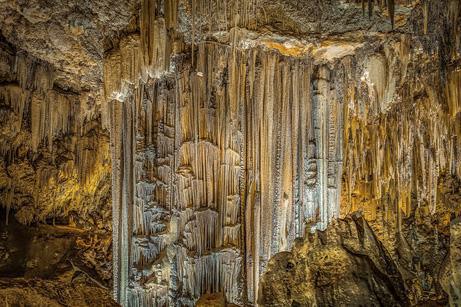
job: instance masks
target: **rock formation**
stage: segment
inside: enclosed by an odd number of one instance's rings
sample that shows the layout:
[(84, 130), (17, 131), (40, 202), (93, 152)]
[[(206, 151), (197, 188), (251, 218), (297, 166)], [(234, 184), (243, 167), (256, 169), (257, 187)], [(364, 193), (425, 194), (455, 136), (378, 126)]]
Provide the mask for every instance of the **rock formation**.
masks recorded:
[[(15, 252), (24, 260), (13, 262), (18, 271), (11, 287), (0, 291), (19, 303), (17, 296), (38, 297), (62, 278), (72, 288), (74, 279), (83, 274), (85, 280), (79, 291), (113, 291), (114, 299), (124, 306), (184, 306), (222, 304), (277, 306), (396, 305), (460, 304), (461, 297), (459, 217), (461, 213), (461, 21), (459, 0), (380, 1), (240, 0), (127, 0), (112, 4), (106, 0), (93, 4), (71, 1), (62, 6), (58, 1), (2, 2), (0, 47), (0, 158), (0, 193), (5, 215), (5, 242), (11, 241), (11, 227), (18, 221), (15, 232), (48, 233), (50, 246), (62, 246), (55, 258), (47, 256), (42, 265), (22, 265), (36, 261), (33, 244)], [(51, 296), (51, 301), (82, 300), (78, 293), (75, 297)], [(42, 278), (26, 287), (23, 278)], [(9, 243), (4, 247), (7, 255), (16, 249)], [(59, 266), (57, 274), (41, 274)]]

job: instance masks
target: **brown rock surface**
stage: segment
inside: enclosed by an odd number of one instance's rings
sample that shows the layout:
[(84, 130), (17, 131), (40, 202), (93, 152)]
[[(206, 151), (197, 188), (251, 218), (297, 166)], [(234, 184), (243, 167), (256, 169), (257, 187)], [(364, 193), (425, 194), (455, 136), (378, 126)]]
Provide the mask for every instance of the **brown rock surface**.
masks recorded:
[(267, 272), (261, 281), (260, 292), (260, 303), (264, 306), (399, 306), (408, 306), (409, 300), (405, 294), (404, 280), (397, 266), (362, 216), (357, 214), (335, 222), (323, 232), (317, 232), (308, 236), (304, 242), (300, 241), (291, 252), (285, 252), (278, 254), (270, 260)]
[(214, 307), (224, 307), (229, 305), (226, 305), (226, 299), (224, 294), (222, 293), (214, 293), (212, 294), (206, 294), (201, 297), (196, 303), (196, 307), (207, 307), (205, 306)]
[[(28, 227), (20, 224), (11, 216), (7, 225), (1, 220), (0, 227), (0, 306), (111, 306), (118, 306), (109, 295), (110, 280), (111, 254), (108, 245), (104, 246), (104, 240), (96, 241), (96, 236), (71, 227), (41, 225), (36, 227)], [(93, 244), (84, 246), (85, 242)]]
[(48, 306), (52, 307), (65, 306), (83, 307), (104, 306), (119, 306), (110, 296), (107, 291), (95, 286), (91, 281), (87, 281), (82, 277), (71, 281), (59, 280), (21, 279), (8, 279), (0, 278), (0, 306)]
[(0, 275), (10, 278), (0, 281), (0, 297), (12, 304), (73, 304), (77, 306), (113, 304), (108, 294), (113, 285), (116, 299), (135, 306), (164, 305), (225, 304), (225, 297), (235, 303), (286, 306), (459, 304), (459, 218), (461, 211), (461, 21), (460, 0), (370, 1), (342, 0), (128, 0), (116, 1), (0, 0), (0, 205), (4, 208), (0, 250)]

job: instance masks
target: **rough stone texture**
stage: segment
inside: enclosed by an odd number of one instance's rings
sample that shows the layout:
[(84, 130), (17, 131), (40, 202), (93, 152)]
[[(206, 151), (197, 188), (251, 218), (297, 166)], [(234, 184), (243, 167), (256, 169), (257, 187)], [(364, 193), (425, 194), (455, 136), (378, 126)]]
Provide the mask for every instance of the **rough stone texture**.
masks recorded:
[(445, 268), (445, 274), (442, 275), (441, 282), (444, 290), (449, 294), (450, 298), (450, 304), (454, 306), (458, 305), (461, 300), (461, 236), (461, 226), (460, 219), (458, 218), (451, 222), (450, 233), (450, 250), (449, 259), (446, 260), (447, 264)]
[(112, 47), (112, 40), (117, 41), (117, 37), (124, 31), (136, 30), (129, 27), (130, 21), (135, 23), (137, 1), (127, 0), (113, 2), (109, 1), (68, 1), (52, 0), (16, 1), (2, 0), (0, 4), (0, 23), (1, 33), (6, 39), (31, 55), (52, 65), (57, 71), (56, 81), (62, 88), (78, 92), (82, 90), (101, 87), (103, 60), (104, 52)]
[(222, 293), (215, 293), (213, 294), (206, 294), (201, 297), (196, 303), (196, 307), (207, 307), (205, 306), (214, 307), (220, 307), (229, 306), (227, 305), (226, 304), (226, 299), (224, 294)]
[[(48, 224), (69, 226), (84, 233), (92, 232), (93, 238), (82, 237), (81, 242), (82, 261), (94, 263), (89, 264), (100, 276), (99, 280), (109, 283), (111, 279), (110, 244), (105, 238), (110, 238), (111, 227), (110, 222), (111, 215), (110, 196), (111, 175), (108, 132), (103, 129), (101, 111), (101, 91), (72, 92), (61, 88), (55, 81), (56, 72), (50, 64), (39, 60), (16, 48), (3, 40), (0, 40), (2, 48), (0, 54), (0, 115), (1, 119), (0, 138), (0, 182), (1, 206), (6, 209), (1, 212), (2, 222), (10, 222), (16, 219), (26, 225)], [(41, 270), (46, 270), (39, 258), (30, 264)], [(58, 253), (60, 248), (65, 249), (67, 244), (55, 242), (53, 247)], [(41, 248), (37, 245), (31, 245), (25, 253)], [(104, 259), (99, 263), (100, 249), (104, 249)]]
[(0, 306), (51, 306), (55, 307), (64, 306), (87, 307), (98, 306), (119, 306), (110, 296), (108, 292), (96, 286), (90, 281), (85, 280), (85, 277), (78, 277), (71, 280), (66, 280), (63, 278), (60, 280), (20, 279), (8, 279), (0, 278)]
[[(347, 305), (457, 303), (459, 299), (459, 229), (456, 218), (460, 212), (461, 139), (460, 8), (459, 0), (383, 1), (393, 5), (387, 8), (372, 1), (338, 0), (220, 0), (66, 1), (0, 1), (0, 201), (9, 220), (35, 227), (44, 223), (74, 228), (75, 234), (48, 238), (32, 227), (34, 241), (25, 240), (29, 230), (10, 225), (0, 269), (2, 273), (20, 272), (19, 276), (49, 278), (53, 268), (64, 263), (67, 270), (79, 271), (102, 288), (110, 286), (110, 233), (113, 229), (115, 293), (118, 300), (136, 305), (193, 304), (206, 292), (223, 292), (231, 302), (272, 304), (291, 305)], [(339, 214), (344, 218), (291, 249), (295, 238), (304, 236), (304, 230), (324, 229)], [(28, 296), (42, 295), (43, 281), (24, 288)], [(37, 255), (41, 244), (47, 245), (51, 256)], [(81, 297), (64, 296), (57, 300), (81, 302)], [(18, 261), (11, 263), (6, 255), (18, 255)], [(30, 243), (17, 246), (16, 238)], [(111, 187), (114, 216), (110, 211)]]
[(267, 272), (262, 279), (260, 287), (262, 294), (260, 298), (260, 303), (265, 306), (386, 306), (407, 306), (409, 301), (405, 294), (404, 280), (397, 266), (362, 216), (358, 214), (343, 220), (336, 221), (323, 232), (319, 231), (313, 234), (309, 234), (305, 240), (298, 243), (291, 252), (285, 252), (278, 254), (271, 259)]
[[(377, 41), (367, 40), (375, 46), (356, 52), (349, 63), (343, 61), (349, 81), (344, 88), (344, 100), (349, 102), (345, 111), (341, 211), (343, 217), (359, 210), (367, 222), (367, 230), (380, 247), (380, 258), (385, 259), (400, 277), (392, 282), (377, 278), (383, 273), (368, 272), (374, 283), (352, 282), (348, 289), (356, 289), (347, 305), (393, 304), (402, 305), (459, 304), (459, 296), (454, 292), (456, 280), (450, 268), (457, 263), (456, 238), (456, 223), (450, 224), (461, 212), (460, 192), (459, 135), (460, 131), (459, 90), (459, 29), (452, 16), (458, 16), (458, 5), (452, 13), (452, 1), (445, 6), (432, 2), (426, 2), (431, 10), (427, 18), (435, 20), (427, 26), (416, 18), (424, 13), (425, 8), (416, 6), (408, 21), (410, 28), (421, 35), (388, 35)], [(324, 269), (328, 272), (346, 272), (339, 278), (347, 281), (358, 269), (347, 260), (351, 251), (344, 257), (345, 241), (351, 234), (339, 232), (333, 236), (340, 240), (328, 240), (325, 246), (306, 241), (302, 247), (295, 247), (292, 254), (276, 256), (263, 279), (265, 288), (261, 295), (262, 302), (270, 306), (272, 298), (282, 297), (286, 304), (310, 305), (314, 303), (340, 305), (349, 299), (342, 293), (342, 282), (336, 287), (328, 288), (316, 283), (315, 274)], [(284, 257), (294, 257), (298, 262), (309, 261), (307, 266), (288, 274), (282, 267)], [(293, 284), (298, 284), (295, 292), (287, 293), (286, 287), (274, 285), (273, 281), (287, 274)], [(398, 296), (377, 295), (376, 289), (386, 288), (391, 284), (404, 291)], [(365, 302), (362, 295), (353, 295), (362, 292), (371, 299), (383, 296), (383, 301)], [(326, 256), (339, 249), (338, 259), (327, 260), (318, 255)], [(373, 257), (373, 251), (367, 250), (353, 256), (354, 260), (360, 256)], [(326, 237), (331, 238), (335, 227), (342, 227), (344, 221), (338, 221), (339, 225), (327, 230)], [(363, 240), (363, 233), (352, 234), (353, 240)], [(330, 299), (332, 303), (325, 303), (324, 299)], [(441, 14), (446, 19), (438, 19)]]
[(52, 226), (42, 225), (35, 227), (24, 226), (17, 222), (14, 218), (10, 216), (8, 226), (2, 218), (0, 225), (0, 306), (63, 306), (116, 306), (116, 302), (111, 300), (108, 289), (111, 285), (110, 281), (111, 277), (110, 271), (111, 265), (110, 236), (105, 240), (92, 233), (85, 232), (79, 229), (66, 226)]

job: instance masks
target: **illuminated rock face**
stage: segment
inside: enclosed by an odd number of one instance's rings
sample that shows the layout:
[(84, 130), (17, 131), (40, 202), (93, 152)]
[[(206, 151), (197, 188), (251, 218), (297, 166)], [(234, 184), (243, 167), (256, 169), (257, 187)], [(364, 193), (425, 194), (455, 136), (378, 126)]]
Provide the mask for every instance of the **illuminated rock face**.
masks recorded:
[[(113, 230), (114, 297), (125, 306), (156, 306), (205, 304), (209, 301), (269, 305), (341, 305), (457, 303), (459, 299), (459, 232), (461, 156), (459, 0), (402, 1), (220, 0), (153, 0), (123, 1), (107, 6), (110, 11), (95, 4), (88, 7), (101, 22), (86, 20), (68, 4), (56, 8), (55, 16), (66, 17), (50, 26), (40, 5), (30, 8), (21, 3), (0, 4), (2, 33), (30, 54), (5, 45), (0, 51), (0, 157), (0, 202), (23, 224), (55, 221), (95, 236), (90, 243), (80, 242), (98, 274), (107, 285), (111, 270), (107, 266), (110, 242), (103, 239)], [(43, 43), (30, 33), (47, 30)], [(112, 224), (110, 220), (110, 197), (112, 201)]]
[(110, 190), (110, 160), (108, 135), (103, 130), (100, 105), (102, 93), (76, 93), (62, 89), (55, 82), (55, 71), (51, 66), (23, 53), (4, 45), (0, 57), (2, 65), (2, 82), (0, 86), (0, 99), (2, 122), (1, 127), (0, 151), (2, 167), (0, 174), (0, 183), (2, 206), (15, 211), (16, 218), (24, 224), (57, 220), (74, 225), (90, 228), (109, 229), (110, 211), (108, 194)]
[(392, 259), (374, 235), (370, 227), (362, 216), (356, 214), (351, 217), (335, 222), (323, 232), (308, 234), (304, 242), (297, 242), (292, 251), (279, 253), (269, 262), (268, 269), (264, 275), (260, 285), (262, 294), (258, 302), (264, 306), (344, 306), (371, 306), (382, 305), (405, 306), (409, 305), (402, 276)]
[[(455, 157), (459, 154), (458, 122), (457, 71), (448, 71), (446, 85), (436, 82), (443, 75), (431, 72), (431, 51), (424, 52), (419, 40), (404, 34), (378, 40), (343, 42), (326, 41), (317, 45), (306, 42), (255, 38), (254, 33), (234, 27), (224, 37), (217, 32), (205, 40), (192, 23), (192, 51), (182, 51), (176, 31), (176, 14), (169, 13), (176, 5), (163, 6), (163, 14), (143, 15), (140, 36), (133, 35), (121, 41), (120, 48), (107, 57), (105, 76), (106, 95), (109, 99), (113, 159), (114, 267), (115, 295), (124, 305), (192, 305), (204, 293), (223, 292), (230, 303), (269, 303), (264, 296), (272, 297), (271, 288), (259, 291), (260, 279), (266, 271), (268, 261), (277, 253), (290, 250), (295, 239), (304, 237), (307, 231), (323, 231), (333, 219), (361, 210), (366, 220), (384, 263), (391, 263), (398, 272), (378, 281), (383, 292), (394, 295), (390, 301), (402, 304), (444, 299), (436, 283), (427, 286), (428, 279), (435, 277), (443, 265), (446, 236), (438, 237), (438, 229), (421, 234), (426, 223), (431, 220), (444, 225), (436, 211), (456, 214), (460, 209), (456, 206), (446, 212), (446, 204), (437, 205), (437, 180), (443, 174), (459, 177), (459, 166)], [(403, 268), (420, 276), (426, 272), (430, 277), (396, 277)], [(438, 256), (429, 261), (435, 269), (420, 268), (421, 263), (427, 264), (432, 250)], [(411, 235), (426, 237), (427, 243), (409, 242)], [(414, 250), (420, 251), (422, 260), (410, 259)], [(147, 48), (149, 39), (157, 42), (155, 51)], [(143, 3), (143, 8), (161, 4), (154, 1)], [(405, 263), (393, 262), (406, 253)], [(207, 21), (206, 30), (213, 30), (213, 21)], [(414, 230), (410, 218), (418, 214)], [(441, 246), (431, 250), (430, 245), (441, 241)], [(327, 300), (311, 295), (313, 302)], [(192, 21), (197, 8), (192, 5)], [(395, 286), (401, 292), (395, 297)], [(420, 77), (418, 71), (428, 71)]]
[(244, 282), (248, 288), (248, 300), (254, 301), (260, 274), (273, 254), (291, 248), (294, 239), (304, 235), (306, 221), (313, 221), (317, 228), (322, 229), (339, 214), (339, 196), (342, 105), (337, 99), (336, 91), (326, 85), (331, 75), (327, 67), (312, 73), (311, 60), (284, 57), (276, 52), (259, 48), (248, 50), (234, 49), (214, 43), (203, 43), (198, 46), (194, 68), (187, 62), (178, 63), (179, 68), (172, 75), (142, 83), (121, 102), (112, 102), (112, 126), (115, 169), (114, 195), (119, 235), (128, 239), (120, 241), (118, 276), (121, 299), (136, 305), (151, 299), (158, 304), (167, 304), (169, 294), (177, 301), (191, 304), (204, 293), (224, 291), (228, 300), (234, 303), (242, 302)]
[[(56, 79), (57, 71), (50, 65), (39, 60), (24, 52), (19, 52), (0, 37), (0, 204), (1, 208), (0, 237), (0, 276), (5, 277), (15, 277), (15, 279), (2, 279), (0, 301), (12, 304), (34, 304), (42, 300), (47, 304), (56, 305), (58, 301), (74, 300), (75, 305), (100, 305), (103, 300), (110, 304), (110, 294), (100, 286), (110, 286), (112, 277), (111, 266), (111, 178), (109, 136), (103, 129), (101, 117), (100, 102), (103, 95), (98, 92), (87, 92), (77, 93), (61, 88)], [(98, 280), (98, 285), (78, 279), (73, 285), (74, 277), (82, 273), (89, 274)], [(57, 278), (61, 281), (40, 281), (30, 284), (22, 278)], [(85, 299), (86, 294), (93, 291), (97, 298)], [(15, 226), (19, 222), (23, 225)]]
[[(325, 232), (317, 232), (301, 241), (290, 253), (278, 255), (268, 263), (269, 268), (262, 277), (260, 303), (269, 306), (300, 304), (334, 305), (345, 304), (354, 306), (380, 304), (374, 300), (382, 299), (381, 304), (392, 305), (459, 304), (459, 294), (455, 294), (458, 285), (456, 276), (458, 259), (457, 217), (460, 211), (460, 151), (459, 64), (443, 64), (459, 62), (459, 42), (448, 46), (438, 45), (438, 52), (421, 36), (399, 35), (380, 42), (373, 48), (357, 52), (352, 59), (344, 59), (346, 80), (343, 90), (344, 112), (343, 171), (341, 188), (340, 219), (329, 226)], [(436, 12), (452, 17), (453, 11), (444, 9)], [(453, 42), (458, 41), (458, 34), (447, 30)], [(275, 283), (280, 279), (286, 280), (286, 286)], [(455, 25), (449, 17), (448, 29)], [(358, 222), (356, 212), (363, 214)], [(373, 272), (365, 273), (371, 265)]]

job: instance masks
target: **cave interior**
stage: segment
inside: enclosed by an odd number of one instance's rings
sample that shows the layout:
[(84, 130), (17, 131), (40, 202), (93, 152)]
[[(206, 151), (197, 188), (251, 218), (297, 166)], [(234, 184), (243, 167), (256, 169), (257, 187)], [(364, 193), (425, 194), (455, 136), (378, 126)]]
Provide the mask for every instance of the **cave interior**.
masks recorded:
[(0, 306), (350, 306), (461, 306), (461, 0), (11, 0), (0, 0)]

